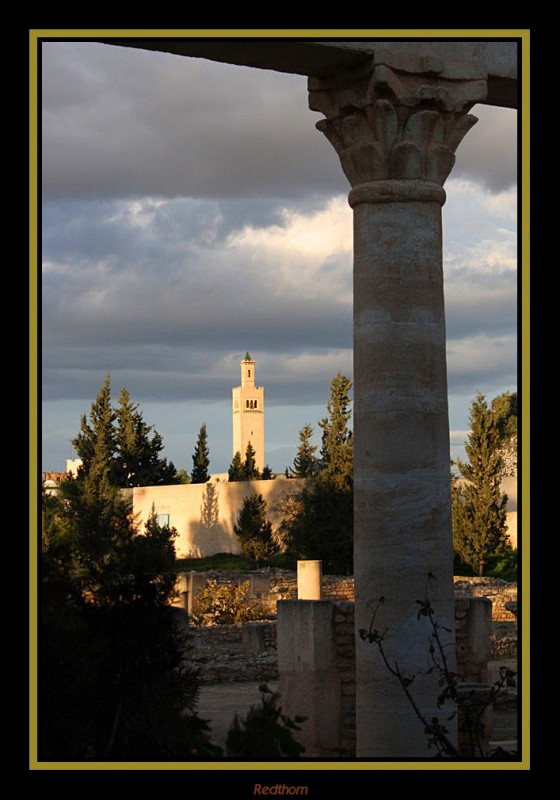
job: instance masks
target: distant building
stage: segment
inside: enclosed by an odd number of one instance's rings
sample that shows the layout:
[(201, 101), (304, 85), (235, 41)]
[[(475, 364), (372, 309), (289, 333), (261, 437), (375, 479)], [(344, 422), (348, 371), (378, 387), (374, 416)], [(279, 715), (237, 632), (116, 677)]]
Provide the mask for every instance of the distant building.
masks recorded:
[(78, 468), (82, 463), (81, 459), (66, 460), (66, 472), (42, 471), (42, 483), (49, 494), (55, 493), (62, 482), (69, 478), (76, 478)]
[(67, 472), (42, 471), (42, 483), (49, 494), (58, 488), (58, 486), (67, 478)]
[(248, 443), (250, 442), (255, 452), (256, 467), (262, 471), (265, 465), (264, 450), (264, 388), (255, 385), (255, 362), (247, 352), (245, 358), (240, 362), (241, 370), (241, 385), (233, 388), (232, 393), (233, 442), (232, 455), (238, 452), (244, 460)]
[(82, 464), (82, 460), (78, 458), (79, 459), (66, 459), (66, 472), (73, 477), (77, 476), (78, 469)]

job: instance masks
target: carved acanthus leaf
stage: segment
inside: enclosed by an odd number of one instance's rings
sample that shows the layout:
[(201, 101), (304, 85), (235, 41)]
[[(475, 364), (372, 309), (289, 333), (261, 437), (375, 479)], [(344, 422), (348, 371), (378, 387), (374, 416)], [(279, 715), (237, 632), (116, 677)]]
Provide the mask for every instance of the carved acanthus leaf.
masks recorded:
[(456, 147), (477, 119), (468, 113), (473, 104), (485, 97), (486, 83), (482, 80), (453, 80), (441, 78), (434, 74), (420, 75), (397, 71), (381, 63), (371, 69), (369, 82), (365, 82), (363, 69), (356, 73), (355, 82), (349, 76), (346, 83), (315, 80), (310, 95), (310, 106), (326, 114), (326, 118), (316, 124), (332, 143), (340, 157), (343, 169), (353, 187), (371, 181), (397, 179), (425, 180), (443, 185), (454, 164)]

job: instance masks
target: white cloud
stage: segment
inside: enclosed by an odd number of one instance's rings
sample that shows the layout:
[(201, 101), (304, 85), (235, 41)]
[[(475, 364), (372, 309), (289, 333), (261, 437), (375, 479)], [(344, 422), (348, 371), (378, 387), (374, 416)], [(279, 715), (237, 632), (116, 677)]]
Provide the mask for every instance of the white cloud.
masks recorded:
[[(281, 210), (282, 223), (263, 227), (247, 226), (229, 236), (227, 247), (232, 249), (238, 261), (251, 264), (264, 274), (276, 296), (297, 296), (300, 300), (326, 296), (336, 297), (338, 302), (352, 303), (351, 271), (353, 246), (351, 211), (345, 198), (340, 196), (331, 199), (324, 208), (306, 213), (285, 208)], [(325, 270), (328, 270), (329, 281), (325, 281)]]
[(497, 375), (501, 375), (503, 383), (515, 382), (517, 371), (517, 338), (514, 333), (490, 336), (482, 333), (477, 335), (470, 336), (457, 340), (448, 340), (447, 349), (449, 380), (451, 386), (450, 391), (457, 391), (459, 387), (467, 385), (471, 387), (473, 397), (482, 383), (487, 384)]

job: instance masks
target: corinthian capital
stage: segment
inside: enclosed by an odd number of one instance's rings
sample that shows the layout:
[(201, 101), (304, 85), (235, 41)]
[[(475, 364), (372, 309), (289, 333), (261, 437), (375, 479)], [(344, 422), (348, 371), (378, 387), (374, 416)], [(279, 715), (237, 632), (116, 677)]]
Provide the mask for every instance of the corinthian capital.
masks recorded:
[(326, 78), (309, 80), (309, 104), (311, 109), (322, 112), (326, 118), (317, 123), (317, 128), (323, 132), (337, 151), (344, 171), (353, 189), (374, 182), (413, 181), (427, 182), (442, 187), (453, 166), (458, 145), (477, 119), (468, 113), (474, 104), (485, 98), (487, 89), (486, 74), (472, 65), (446, 64), (435, 58), (413, 58), (379, 53), (375, 54), (375, 63)]

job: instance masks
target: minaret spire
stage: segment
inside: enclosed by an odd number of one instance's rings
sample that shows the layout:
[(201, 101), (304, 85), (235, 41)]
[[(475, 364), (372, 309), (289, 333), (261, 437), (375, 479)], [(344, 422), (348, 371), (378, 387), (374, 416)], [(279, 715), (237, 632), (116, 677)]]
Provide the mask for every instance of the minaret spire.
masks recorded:
[(244, 359), (240, 362), (241, 374), (241, 385), (232, 389), (232, 409), (233, 441), (232, 454), (239, 452), (243, 460), (249, 441), (255, 451), (255, 459), (258, 469), (262, 470), (265, 465), (264, 454), (264, 388), (255, 385), (255, 362), (247, 350)]

